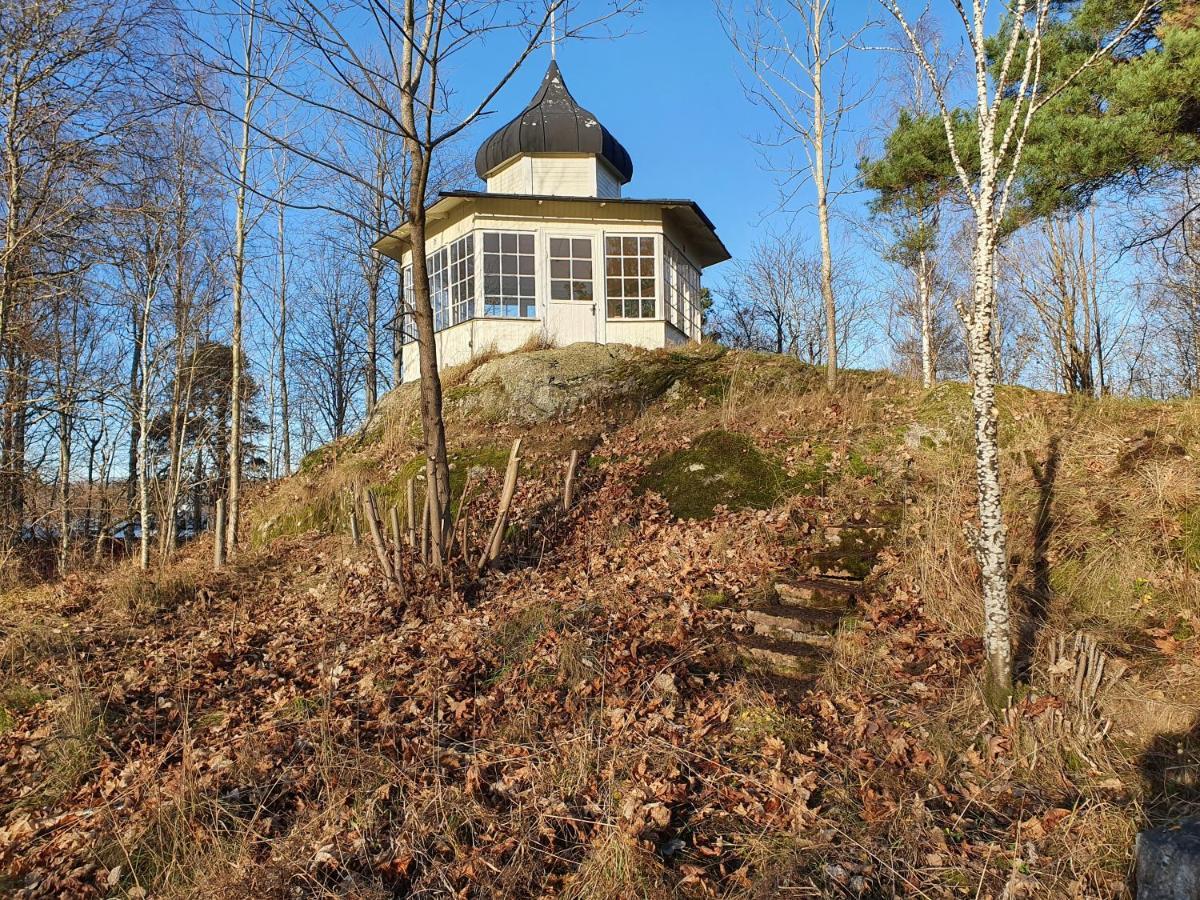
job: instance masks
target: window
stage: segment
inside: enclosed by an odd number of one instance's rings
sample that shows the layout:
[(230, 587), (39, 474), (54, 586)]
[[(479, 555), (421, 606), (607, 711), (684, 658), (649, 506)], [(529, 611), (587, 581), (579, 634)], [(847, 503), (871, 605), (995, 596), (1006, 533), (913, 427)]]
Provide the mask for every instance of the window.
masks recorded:
[(606, 273), (607, 313), (609, 318), (651, 318), (655, 317), (656, 289), (654, 237), (608, 236), (606, 240)]
[(483, 232), (484, 315), (493, 316), (531, 318), (536, 314), (534, 251), (534, 234), (513, 232)]
[(593, 301), (593, 279), (592, 240), (585, 238), (564, 238), (550, 237), (549, 242), (550, 276), (550, 300), (562, 300)]
[(428, 257), (428, 263), (431, 297), (434, 313), (435, 330), (440, 330), (466, 321), (474, 315), (474, 244), (473, 235), (467, 235), (451, 244), (436, 251)]
[(699, 329), (698, 310), (700, 287), (700, 273), (674, 245), (664, 241), (664, 289), (667, 321), (674, 325), (688, 337), (696, 337)]
[(401, 294), (398, 303), (397, 319), (401, 334), (401, 339), (404, 344), (415, 342), (417, 338), (412, 306), (413, 290), (413, 267), (409, 265), (402, 268)]
[[(433, 309), (435, 330), (441, 330), (473, 318), (475, 305), (474, 236), (469, 234), (427, 256), (427, 271), (429, 280), (431, 304)], [(411, 265), (403, 269), (403, 293), (406, 317), (412, 316), (413, 290), (413, 272)]]

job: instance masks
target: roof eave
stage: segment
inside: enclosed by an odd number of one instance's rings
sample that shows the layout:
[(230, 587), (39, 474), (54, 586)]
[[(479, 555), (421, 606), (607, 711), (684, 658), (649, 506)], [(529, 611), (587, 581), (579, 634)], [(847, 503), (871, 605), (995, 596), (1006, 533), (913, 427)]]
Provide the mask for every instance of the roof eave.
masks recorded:
[[(687, 210), (698, 224), (697, 235), (702, 238), (705, 254), (703, 259), (696, 260), (704, 269), (731, 259), (731, 255), (716, 232), (715, 224), (695, 201), (687, 199), (663, 199), (578, 197), (553, 195), (503, 194), (468, 190), (441, 191), (438, 200), (427, 208), (427, 220), (431, 222), (444, 217), (463, 202), (491, 200), (580, 203), (601, 206), (612, 205), (643, 205), (675, 210)], [(407, 223), (380, 238), (372, 245), (372, 249), (399, 262), (410, 243), (407, 239), (411, 227)]]

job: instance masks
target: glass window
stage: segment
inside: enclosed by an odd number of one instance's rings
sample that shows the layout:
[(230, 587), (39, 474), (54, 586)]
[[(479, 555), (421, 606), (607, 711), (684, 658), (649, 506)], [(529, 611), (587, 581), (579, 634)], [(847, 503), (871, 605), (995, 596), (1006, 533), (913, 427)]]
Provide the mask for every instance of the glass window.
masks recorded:
[(550, 280), (550, 299), (555, 300), (576, 300), (589, 302), (593, 300), (592, 241), (586, 238), (564, 238), (550, 237), (549, 242)]
[(536, 313), (536, 299), (534, 253), (534, 234), (521, 232), (483, 232), (484, 315), (493, 316), (533, 318)]
[[(433, 309), (435, 330), (440, 330), (466, 321), (474, 316), (475, 281), (474, 236), (469, 234), (427, 256), (427, 271), (429, 279), (431, 304)], [(403, 289), (404, 319), (412, 319), (413, 273), (411, 264), (403, 269)], [(416, 340), (410, 322), (405, 322), (407, 341)]]
[(688, 337), (697, 338), (699, 330), (699, 313), (700, 273), (673, 244), (664, 240), (664, 297), (667, 321), (673, 324)]
[(605, 266), (607, 302), (607, 313), (609, 318), (651, 318), (655, 317), (656, 294), (654, 237), (619, 236), (608, 236), (605, 240), (606, 259)]
[(397, 312), (398, 326), (401, 330), (401, 339), (404, 344), (415, 342), (417, 338), (415, 324), (412, 317), (413, 271), (412, 265), (402, 267), (401, 293)]

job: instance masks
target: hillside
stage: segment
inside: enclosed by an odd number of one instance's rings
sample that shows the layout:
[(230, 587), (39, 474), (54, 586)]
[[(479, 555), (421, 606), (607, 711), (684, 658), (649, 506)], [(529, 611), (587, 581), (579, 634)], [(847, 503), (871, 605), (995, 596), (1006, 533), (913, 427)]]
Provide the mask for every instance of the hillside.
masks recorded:
[[(979, 697), (980, 641), (969, 533), (972, 473), (966, 387), (949, 383), (929, 392), (887, 373), (849, 372), (835, 395), (824, 390), (821, 373), (780, 357), (703, 348), (662, 353), (578, 346), (483, 361), (446, 379), (454, 483), (476, 548), (491, 524), (510, 442), (523, 437), (521, 478), (499, 568), (474, 586), (417, 580), (406, 604), (381, 579), (368, 541), (355, 548), (347, 533), (347, 488), (368, 485), (390, 506), (421, 467), (414, 388), (394, 391), (362, 433), (309, 456), (296, 476), (252, 495), (247, 548), (227, 571), (212, 575), (207, 537), (148, 582), (127, 567), (15, 592), (0, 600), (0, 884), (15, 897), (428, 897), (1125, 896), (1134, 833), (1198, 807), (1200, 672), (1200, 406), (1079, 400), (1012, 387), (1000, 393), (1008, 517), (1028, 679), (1008, 714), (994, 718)], [(572, 448), (583, 459), (575, 507), (561, 511), (562, 472)], [(849, 584), (835, 613), (808, 584)]]

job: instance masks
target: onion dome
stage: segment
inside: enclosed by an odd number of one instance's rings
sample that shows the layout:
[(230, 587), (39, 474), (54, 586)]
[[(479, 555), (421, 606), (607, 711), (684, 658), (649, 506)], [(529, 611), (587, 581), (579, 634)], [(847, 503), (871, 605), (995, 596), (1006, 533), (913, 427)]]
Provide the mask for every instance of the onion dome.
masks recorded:
[(629, 153), (593, 114), (579, 106), (567, 88), (557, 63), (552, 61), (538, 91), (522, 113), (497, 131), (482, 144), (476, 156), (476, 170), (481, 179), (509, 160), (521, 154), (570, 153), (592, 154), (603, 159), (616, 171), (623, 185), (632, 180), (633, 164)]

